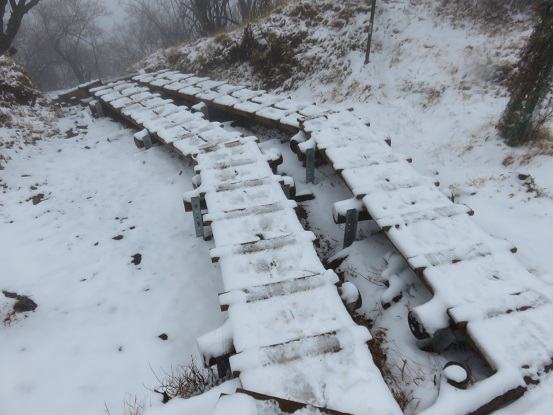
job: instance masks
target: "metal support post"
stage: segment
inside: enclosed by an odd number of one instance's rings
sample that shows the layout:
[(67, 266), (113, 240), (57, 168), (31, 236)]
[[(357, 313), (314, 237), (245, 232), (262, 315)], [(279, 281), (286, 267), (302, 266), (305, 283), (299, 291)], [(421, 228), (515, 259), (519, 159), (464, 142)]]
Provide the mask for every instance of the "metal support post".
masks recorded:
[(346, 222), (345, 226), (344, 235), (343, 249), (344, 249), (352, 245), (355, 240), (356, 235), (357, 231), (357, 225), (358, 221), (359, 213), (356, 209), (349, 209), (346, 214)]
[(376, 0), (372, 0), (371, 9), (370, 19), (368, 31), (368, 36), (367, 45), (364, 64), (366, 64), (365, 65), (369, 63), (370, 56), (370, 52), (372, 40), (372, 36), (374, 24), (375, 10), (376, 4)]
[(200, 197), (192, 197), (191, 200), (192, 209), (195, 228), (196, 233), (196, 237), (204, 237), (204, 227), (202, 214), (201, 209)]
[(311, 148), (306, 150), (306, 183), (314, 183), (315, 181), (315, 148)]

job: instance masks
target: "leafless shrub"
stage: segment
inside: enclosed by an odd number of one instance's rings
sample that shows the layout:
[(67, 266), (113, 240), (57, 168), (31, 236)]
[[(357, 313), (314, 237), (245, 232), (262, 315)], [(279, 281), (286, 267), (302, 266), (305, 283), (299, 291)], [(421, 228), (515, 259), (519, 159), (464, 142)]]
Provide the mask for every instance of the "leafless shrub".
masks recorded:
[(222, 381), (218, 376), (216, 371), (212, 368), (204, 368), (196, 365), (194, 357), (191, 357), (190, 363), (174, 368), (172, 367), (169, 372), (163, 371), (161, 377), (152, 370), (159, 384), (157, 388), (151, 390), (162, 395), (164, 404), (174, 397), (185, 398), (189, 398), (203, 393), (220, 384)]
[[(145, 401), (140, 399), (138, 396), (135, 395), (130, 398), (124, 402), (123, 407), (123, 415), (142, 415), (146, 409), (146, 405)], [(106, 403), (104, 403), (105, 411), (106, 415), (111, 415), (111, 411), (109, 409)]]

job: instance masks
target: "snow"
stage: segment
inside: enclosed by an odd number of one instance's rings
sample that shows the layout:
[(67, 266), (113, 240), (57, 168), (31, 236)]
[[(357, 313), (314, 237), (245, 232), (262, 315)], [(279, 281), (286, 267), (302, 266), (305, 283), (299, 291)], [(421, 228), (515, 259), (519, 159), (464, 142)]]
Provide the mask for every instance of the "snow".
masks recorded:
[[(1, 174), (3, 189), (1, 208), (0, 289), (28, 296), (39, 305), (35, 311), (13, 316), (0, 328), (0, 351), (2, 363), (0, 414), (100, 414), (107, 408), (117, 414), (125, 401), (157, 402), (160, 396), (147, 390), (159, 386), (155, 376), (187, 362), (196, 352), (197, 337), (221, 323), (216, 294), (221, 288), (219, 271), (209, 262), (209, 246), (196, 240), (192, 223), (183, 211), (179, 193), (190, 186), (192, 167), (161, 147), (149, 152), (137, 150), (133, 143), (132, 132), (109, 120), (93, 120), (85, 111), (71, 109), (59, 123), (60, 130), (84, 126), (76, 137), (68, 139), (58, 138), (38, 142), (15, 153)], [(0, 296), (0, 312), (4, 320), (13, 301)], [(44, 200), (35, 206), (27, 199), (39, 193), (44, 193)], [(131, 255), (142, 254), (141, 264), (133, 265)], [(163, 332), (169, 336), (166, 342), (157, 337)], [(188, 316), (183, 330), (183, 316)]]
[[(551, 326), (545, 317), (551, 314), (553, 271), (550, 259), (552, 216), (551, 155), (526, 158), (529, 149), (509, 149), (495, 137), (493, 127), (506, 100), (503, 88), (489, 81), (500, 66), (514, 60), (517, 45), (526, 33), (518, 23), (495, 34), (487, 34), (464, 19), (454, 23), (433, 15), (430, 3), (400, 1), (383, 2), (378, 8), (371, 62), (363, 67), (362, 51), (348, 48), (348, 55), (341, 56), (336, 43), (323, 48), (311, 40), (343, 36), (330, 26), (298, 24), (299, 29), (308, 31), (310, 55), (326, 62), (292, 91), (268, 91), (283, 98), (273, 107), (259, 107), (266, 94), (225, 83), (208, 91), (196, 85), (217, 85), (206, 79), (170, 71), (156, 83), (171, 91), (189, 88), (198, 98), (255, 112), (255, 118), (283, 127), (305, 128), (312, 136), (299, 139), (303, 150), (317, 146), (341, 173), (356, 199), (328, 166), (317, 166), (315, 185), (303, 184), (304, 171), (288, 151), (278, 173), (292, 175), (301, 191), (313, 191), (317, 199), (301, 205), (308, 210), (311, 229), (319, 236), (318, 249), (328, 256), (340, 251), (342, 228), (331, 223), (331, 208), (337, 200), (336, 212), (364, 204), (391, 240), (372, 222), (359, 222), (358, 241), (340, 255), (349, 255), (340, 270), (360, 289), (364, 301), (360, 312), (387, 331), (387, 365), (408, 368), (395, 374), (405, 391), (413, 391), (405, 413), (447, 414), (472, 412), (492, 398), (522, 385), (529, 389), (521, 399), (496, 411), (502, 415), (521, 414), (546, 415), (553, 404), (552, 376), (540, 376), (538, 385), (524, 385), (521, 375), (535, 376), (551, 360)], [(322, 267), (312, 246), (313, 234), (302, 232), (269, 240), (256, 240), (255, 227), (266, 225), (225, 216), (229, 210), (247, 208), (249, 198), (257, 198), (260, 209), (292, 210), (293, 204), (285, 206), (278, 201), (283, 177), (273, 175), (265, 164), (260, 175), (246, 164), (219, 171), (210, 170), (230, 155), (244, 162), (248, 156), (229, 148), (196, 170), (198, 190), (190, 194), (205, 196), (210, 208), (205, 220), (233, 223), (231, 228), (215, 225), (216, 244), (248, 240), (247, 246), (221, 246), (209, 252), (195, 241), (189, 215), (177, 222), (189, 230), (183, 246), (195, 246), (191, 260), (178, 268), (187, 274), (211, 275), (219, 288), (201, 290), (207, 295), (227, 291), (218, 298), (221, 306), (243, 311), (274, 300), (288, 307), (288, 298), (303, 298), (308, 290), (323, 291), (338, 278)], [(248, 387), (271, 388), (275, 385), (295, 385), (312, 363), (305, 390), (282, 389), (281, 394), (296, 399), (311, 397), (316, 401), (338, 402), (335, 392), (343, 386), (321, 385), (327, 378), (320, 368), (334, 372), (348, 356), (341, 352), (327, 355), (322, 366), (310, 357), (285, 364), (277, 360), (265, 366), (251, 365), (270, 356), (269, 345), (234, 356), (235, 364), (249, 369), (241, 378)], [(13, 265), (37, 244), (34, 238), (46, 238), (54, 247), (62, 245), (44, 219), (53, 213), (42, 210), (53, 200), (44, 200), (27, 213), (20, 208), (32, 208), (21, 190), (28, 186), (23, 160), (30, 148), (12, 154), (7, 170), (14, 185), (8, 193), (19, 195), (0, 206), (3, 213), (7, 206), (31, 224), (24, 230), (38, 235), (8, 246), (9, 266), (23, 270), (31, 265)], [(138, 162), (154, 163), (153, 152), (134, 152), (138, 166), (128, 165), (104, 150), (93, 158), (80, 158), (103, 147), (90, 145), (90, 150), (71, 153), (80, 165), (102, 167), (84, 185), (74, 184), (66, 192), (87, 191), (99, 179), (112, 193), (102, 196), (108, 201), (125, 187), (112, 179), (127, 169), (141, 186), (128, 187), (129, 195), (141, 195), (155, 177)], [(407, 328), (406, 314), (411, 309), (438, 340), (452, 321), (461, 323), (498, 373), (492, 374), (470, 351), (456, 352), (446, 348), (438, 354), (419, 351)], [(117, 366), (110, 353), (97, 353), (118, 371), (112, 380), (86, 369), (109, 387), (87, 395), (79, 390), (72, 401), (94, 402), (95, 413), (103, 410), (97, 399), (106, 391), (111, 409), (121, 401), (121, 390), (137, 393), (135, 386), (152, 378), (149, 372), (137, 372), (137, 367)], [(141, 120), (184, 155), (196, 155), (204, 140), (224, 140), (217, 126), (195, 135), (181, 126), (168, 130), (151, 111)], [(53, 288), (39, 287), (38, 279), (8, 279), (14, 290), (38, 300), (38, 310), (8, 328), (28, 327), (46, 302), (39, 295)], [(262, 405), (238, 394), (220, 399), (215, 413), (271, 413), (271, 405)], [(472, 368), (476, 382), (463, 392), (444, 382), (451, 369), (441, 370), (447, 360), (461, 360)], [(160, 413), (211, 413), (219, 392), (209, 392), (205, 404), (195, 399), (152, 408)], [(97, 266), (99, 277), (107, 274), (103, 262), (119, 264), (114, 273), (129, 283), (129, 251), (123, 265), (107, 249)], [(361, 44), (365, 12), (347, 20), (343, 31), (350, 42)], [(114, 233), (124, 230), (99, 223), (85, 226), (83, 214), (79, 221), (66, 224), (67, 234), (84, 226), (92, 235), (106, 229)], [(62, 387), (77, 388), (54, 363), (47, 368)], [(124, 301), (112, 314), (125, 307), (137, 298), (127, 293), (131, 284), (114, 284)], [(221, 324), (215, 304), (209, 304), (213, 325), (190, 335), (190, 341)], [(182, 188), (171, 190), (171, 198), (191, 188), (192, 167), (188, 166), (188, 176), (176, 179)], [(181, 319), (190, 313), (182, 308), (171, 318), (179, 334), (188, 330)], [(121, 81), (112, 99), (125, 106), (129, 85)], [(175, 231), (167, 227), (149, 230), (147, 241), (160, 234), (176, 239)], [(183, 352), (174, 348), (171, 355), (160, 357), (160, 367), (173, 364)], [(337, 406), (353, 412), (370, 409), (358, 407), (342, 395)], [(123, 112), (137, 121), (143, 103), (125, 107)], [(399, 255), (384, 258), (385, 253), (399, 249), (420, 275), (416, 276)], [(2, 239), (22, 240), (23, 231), (3, 232), (8, 225), (2, 224)], [(518, 174), (531, 174), (538, 190), (526, 192), (528, 182), (518, 179)], [(83, 250), (70, 269), (89, 270)], [(40, 396), (29, 390), (28, 395), (45, 402), (56, 393), (53, 386)], [(169, 255), (175, 247), (162, 240), (154, 252)], [(136, 350), (158, 350), (156, 343), (134, 341)], [(64, 258), (59, 249), (44, 250), (41, 258)], [(161, 209), (169, 195), (150, 199), (149, 206)], [(208, 264), (198, 264), (209, 255), (219, 263), (220, 273)], [(242, 68), (239, 84), (251, 84), (250, 71)], [(88, 351), (87, 344), (66, 338), (73, 349)], [(144, 84), (157, 80), (154, 75), (142, 74), (134, 79)], [(99, 288), (88, 295), (100, 295), (106, 303), (115, 302)], [(0, 344), (2, 355), (12, 356), (21, 353)], [(151, 108), (171, 108), (167, 102), (158, 98)], [(183, 214), (179, 212), (163, 215), (167, 223)], [(164, 300), (140, 305), (157, 310)], [(77, 355), (68, 361), (77, 370), (81, 365)], [(114, 247), (127, 243), (129, 228), (123, 240), (110, 242)], [(52, 345), (53, 362), (65, 361), (59, 355)], [(76, 322), (64, 328), (83, 334)], [(141, 93), (127, 97), (133, 101), (150, 97)], [(22, 406), (29, 413), (37, 412), (30, 402)], [(111, 93), (104, 88), (96, 91), (97, 98)], [(311, 103), (323, 100), (332, 111)], [(169, 261), (163, 261), (166, 272), (174, 273)], [(146, 223), (160, 213), (143, 214)], [(81, 334), (93, 346), (103, 343)], [(58, 259), (47, 266), (63, 269)], [(67, 291), (66, 284), (55, 278), (53, 282)], [(111, 138), (109, 148), (124, 141)], [(168, 165), (156, 166), (159, 172), (168, 171)], [(73, 405), (68, 413), (84, 413)], [(78, 323), (89, 323), (83, 312)], [(383, 142), (392, 137), (392, 150)], [(272, 230), (278, 219), (266, 223)], [(187, 303), (201, 302), (191, 295)], [(5, 312), (14, 301), (6, 299)], [(372, 366), (357, 366), (372, 373)], [(353, 114), (341, 109), (354, 106)], [(44, 412), (53, 413), (51, 402)], [(412, 379), (408, 367), (416, 367)], [(40, 320), (44, 327), (53, 322)], [(270, 340), (270, 332), (260, 332)]]
[(461, 383), (465, 381), (466, 380), (468, 375), (466, 370), (462, 367), (458, 365), (451, 365), (444, 368), (444, 376), (448, 379), (453, 381), (457, 383)]

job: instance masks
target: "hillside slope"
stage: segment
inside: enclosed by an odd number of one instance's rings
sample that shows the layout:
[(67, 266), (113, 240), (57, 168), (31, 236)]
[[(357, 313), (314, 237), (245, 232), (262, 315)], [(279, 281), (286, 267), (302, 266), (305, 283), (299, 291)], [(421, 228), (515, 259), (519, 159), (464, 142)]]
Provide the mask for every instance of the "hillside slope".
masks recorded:
[[(515, 16), (508, 25), (484, 25), (466, 17), (453, 17), (440, 0), (428, 1), (388, 0), (378, 3), (370, 64), (363, 65), (369, 10), (364, 0), (349, 0), (338, 4), (329, 0), (291, 1), (266, 18), (235, 31), (156, 53), (141, 63), (143, 69), (150, 70), (167, 67), (283, 93), (301, 100), (311, 100), (340, 108), (353, 108), (357, 115), (371, 124), (375, 130), (391, 137), (395, 150), (413, 157), (415, 166), (425, 175), (437, 175), (443, 188), (462, 199), (475, 187), (486, 194), (472, 197), (470, 202), (480, 208), (476, 220), (511, 240), (528, 239), (499, 224), (493, 210), (514, 204), (522, 206), (538, 205), (536, 211), (543, 211), (542, 203), (549, 206), (553, 192), (553, 160), (553, 141), (542, 141), (531, 147), (510, 148), (499, 139), (494, 128), (507, 101), (505, 81), (517, 59), (520, 49), (531, 32), (532, 22), (527, 16)], [(543, 273), (553, 273), (547, 260), (527, 258), (529, 267)], [(538, 243), (538, 257), (547, 258), (545, 244)], [(531, 183), (518, 179), (520, 173), (531, 177)], [(522, 194), (521, 199), (513, 198), (510, 194)]]
[(58, 115), (53, 107), (49, 105), (38, 88), (29, 77), (24, 69), (8, 56), (0, 55), (0, 171), (9, 159), (12, 152), (16, 152), (21, 145), (33, 143), (41, 139), (53, 136), (60, 132), (52, 126)]

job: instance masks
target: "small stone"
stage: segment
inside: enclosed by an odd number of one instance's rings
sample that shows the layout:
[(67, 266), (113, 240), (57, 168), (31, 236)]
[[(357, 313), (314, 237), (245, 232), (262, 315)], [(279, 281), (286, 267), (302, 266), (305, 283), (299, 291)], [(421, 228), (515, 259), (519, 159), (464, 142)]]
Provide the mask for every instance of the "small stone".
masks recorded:
[(527, 179), (528, 179), (529, 175), (523, 174), (519, 174), (518, 177), (518, 179), (523, 181)]
[(38, 204), (44, 200), (44, 196), (46, 196), (42, 193), (39, 193), (31, 198), (33, 205), (37, 205)]
[(142, 255), (139, 253), (136, 254), (131, 257), (133, 258), (132, 262), (134, 265), (138, 265), (140, 264), (142, 259)]
[(118, 235), (114, 237), (111, 239), (118, 241), (123, 239), (124, 238), (123, 235)]
[(168, 335), (166, 333), (162, 333), (162, 334), (158, 336), (161, 340), (166, 341), (168, 339)]

